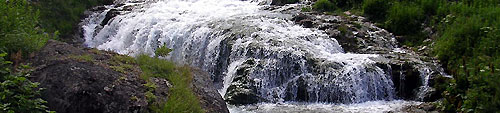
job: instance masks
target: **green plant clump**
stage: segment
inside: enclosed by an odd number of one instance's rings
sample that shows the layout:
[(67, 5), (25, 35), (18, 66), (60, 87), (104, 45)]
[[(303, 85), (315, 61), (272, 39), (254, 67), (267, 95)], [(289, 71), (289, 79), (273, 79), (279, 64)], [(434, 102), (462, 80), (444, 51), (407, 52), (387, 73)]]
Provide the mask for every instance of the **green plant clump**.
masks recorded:
[(387, 13), (390, 7), (390, 0), (365, 0), (363, 3), (362, 7), (363, 9), (363, 13), (372, 20), (378, 21), (383, 20), (384, 20), (387, 15)]
[(33, 9), (30, 5), (26, 0), (1, 0), (0, 3), (0, 48), (10, 54), (20, 51), (24, 53), (30, 53), (39, 49), (44, 46), (47, 41), (50, 37), (39, 26), (39, 12)]
[(386, 28), (390, 31), (398, 35), (407, 35), (415, 33), (420, 32), (423, 16), (424, 18), (424, 13), (422, 9), (418, 6), (411, 3), (401, 2), (397, 2), (390, 8), (388, 16), (386, 23)]
[(155, 56), (158, 57), (159, 56), (164, 57), (168, 55), (169, 53), (173, 51), (173, 50), (169, 48), (165, 45), (162, 46), (158, 48), (157, 49), (155, 52)]
[(51, 32), (59, 31), (63, 37), (68, 37), (72, 35), (73, 31), (75, 31), (77, 27), (79, 22), (84, 15), (84, 11), (91, 8), (99, 5), (108, 4), (112, 4), (113, 0), (37, 0), (33, 2), (35, 7), (40, 10), (41, 20), (40, 18), (42, 28), (43, 28)]
[(41, 88), (38, 88), (39, 83), (33, 83), (27, 79), (27, 75), (29, 75), (28, 66), (22, 65), (23, 69), (19, 72), (13, 72), (9, 69), (11, 62), (5, 60), (4, 57), (7, 56), (7, 53), (0, 53), (0, 112), (5, 113), (49, 113), (47, 106), (43, 105), (47, 102), (39, 98)]
[(326, 12), (330, 12), (334, 11), (336, 6), (335, 5), (335, 4), (328, 0), (319, 0), (314, 3), (312, 8), (317, 11)]
[[(177, 67), (174, 63), (164, 60), (157, 58), (153, 58), (146, 55), (141, 55), (137, 57), (137, 62), (140, 66), (143, 72), (141, 76), (144, 80), (149, 80), (150, 77), (154, 77), (165, 78), (171, 82), (173, 86), (170, 90), (168, 100), (164, 104), (160, 104), (151, 106), (151, 108), (154, 112), (169, 113), (202, 113), (205, 111), (201, 108), (198, 97), (194, 93), (190, 87), (192, 80), (192, 75), (189, 67)], [(149, 94), (149, 97), (153, 98), (153, 95)]]

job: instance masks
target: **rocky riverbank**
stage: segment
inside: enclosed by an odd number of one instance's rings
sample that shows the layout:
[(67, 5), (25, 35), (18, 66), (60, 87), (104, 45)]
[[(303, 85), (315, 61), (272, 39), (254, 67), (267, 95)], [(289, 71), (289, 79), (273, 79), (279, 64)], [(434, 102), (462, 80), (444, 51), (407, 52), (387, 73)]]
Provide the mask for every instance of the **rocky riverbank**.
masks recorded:
[[(66, 43), (50, 40), (46, 46), (31, 59), (28, 62), (32, 64), (34, 71), (31, 75), (33, 81), (40, 83), (40, 87), (45, 88), (42, 92), (42, 98), (48, 101), (48, 105), (49, 109), (61, 113), (85, 113), (89, 112), (104, 113), (111, 113), (118, 112), (122, 113), (149, 112), (148, 106), (156, 102), (165, 102), (168, 98), (170, 87), (176, 87), (170, 84), (168, 80), (160, 78), (150, 78), (157, 85), (152, 92), (156, 98), (151, 99), (147, 93), (148, 89), (146, 81), (140, 78), (142, 72), (138, 65), (126, 62), (129, 57), (110, 52), (93, 49), (75, 47)], [(211, 84), (209, 75), (202, 71), (193, 69), (193, 77), (192, 88), (200, 100), (203, 109), (207, 112), (228, 112), (226, 105), (220, 96)], [(125, 64), (129, 66), (126, 68), (119, 68)]]

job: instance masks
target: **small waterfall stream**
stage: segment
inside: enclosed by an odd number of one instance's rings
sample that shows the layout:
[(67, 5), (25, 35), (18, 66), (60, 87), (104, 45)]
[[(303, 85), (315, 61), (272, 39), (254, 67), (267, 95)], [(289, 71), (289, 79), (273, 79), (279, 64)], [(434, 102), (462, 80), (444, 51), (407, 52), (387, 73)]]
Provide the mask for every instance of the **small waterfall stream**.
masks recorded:
[[(335, 38), (331, 38), (322, 31), (312, 28), (305, 28), (291, 21), (292, 15), (261, 9), (271, 1), (209, 0), (163, 0), (135, 1), (125, 1), (121, 4), (105, 6), (106, 10), (96, 11), (84, 20), (82, 27), (86, 46), (133, 56), (140, 54), (154, 55), (154, 51), (159, 47), (165, 45), (174, 50), (166, 59), (200, 68), (210, 73), (222, 96), (230, 103), (254, 103), (243, 100), (237, 100), (239, 96), (255, 97), (255, 102), (277, 103), (290, 102), (323, 103), (337, 103), (346, 104), (376, 101), (390, 101), (398, 99), (391, 74), (379, 67), (374, 60), (381, 56), (374, 54), (361, 54), (345, 53)], [(113, 14), (113, 18), (105, 18)], [(402, 100), (400, 103), (409, 103)], [(242, 109), (236, 107), (234, 110)]]

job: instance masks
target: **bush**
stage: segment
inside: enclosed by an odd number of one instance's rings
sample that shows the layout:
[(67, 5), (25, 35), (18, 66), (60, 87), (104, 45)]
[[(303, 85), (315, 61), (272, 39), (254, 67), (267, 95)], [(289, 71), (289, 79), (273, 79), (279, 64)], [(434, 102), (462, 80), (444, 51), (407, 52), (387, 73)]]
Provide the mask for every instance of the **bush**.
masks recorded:
[(151, 106), (152, 111), (160, 113), (202, 113), (204, 112), (201, 108), (198, 97), (194, 93), (191, 88), (190, 85), (192, 81), (192, 75), (190, 71), (190, 68), (186, 67), (177, 67), (174, 63), (164, 60), (156, 58), (152, 58), (146, 55), (141, 55), (137, 57), (137, 62), (140, 66), (143, 72), (141, 76), (144, 80), (149, 80), (149, 77), (153, 77), (166, 78), (174, 86), (170, 90), (168, 100), (164, 104), (160, 104)]
[(422, 7), (423, 10), (425, 15), (430, 16), (431, 16), (435, 15), (439, 6), (441, 6), (441, 4), (445, 1), (439, 0), (418, 0), (417, 3), (418, 5)]
[(379, 21), (380, 21), (384, 20), (390, 7), (390, 0), (365, 0), (362, 6), (364, 14), (372, 20)]
[(423, 11), (420, 7), (413, 4), (412, 3), (396, 2), (391, 8), (389, 11), (388, 18), (385, 25), (388, 30), (396, 34), (397, 35), (407, 35), (415, 33), (420, 32), (422, 22), (421, 22), (424, 16)]
[(6, 1), (0, 1), (0, 14), (2, 14), (0, 17), (0, 48), (4, 48), (7, 53), (14, 53), (20, 51), (25, 53), (29, 53), (37, 50), (44, 46), (47, 41), (49, 37), (38, 25), (39, 13), (30, 6), (26, 0), (10, 0)]
[(330, 0), (334, 2), (332, 3), (335, 3), (336, 6), (343, 9), (349, 9), (359, 7), (363, 2), (363, 0)]
[(83, 14), (85, 10), (95, 6), (106, 4), (111, 4), (113, 0), (37, 0), (34, 2), (36, 8), (40, 10), (41, 22), (41, 26), (48, 31), (53, 32), (59, 31), (63, 37), (68, 37), (72, 35), (72, 34), (78, 26), (78, 24), (82, 18)]
[[(47, 102), (38, 97), (40, 94), (40, 88), (38, 88), (38, 83), (31, 82), (27, 79), (27, 75), (29, 75), (29, 71), (24, 71), (27, 69), (15, 73), (10, 71), (10, 67), (11, 62), (5, 61), (4, 57), (8, 55), (5, 53), (0, 53), (0, 112), (5, 113), (12, 113), (16, 112), (21, 113), (41, 113), (50, 112), (44, 104)], [(28, 68), (27, 66), (23, 66), (24, 68)]]
[(325, 12), (329, 12), (334, 11), (336, 6), (334, 6), (336, 5), (328, 0), (319, 0), (315, 2), (313, 6), (313, 9), (317, 11)]

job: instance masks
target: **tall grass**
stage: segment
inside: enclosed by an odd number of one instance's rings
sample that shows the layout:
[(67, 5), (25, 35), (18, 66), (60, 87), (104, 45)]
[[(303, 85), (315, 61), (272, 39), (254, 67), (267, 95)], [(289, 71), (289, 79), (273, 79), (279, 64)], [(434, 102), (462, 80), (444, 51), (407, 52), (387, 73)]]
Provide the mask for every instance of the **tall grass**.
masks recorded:
[(156, 105), (151, 106), (151, 108), (154, 112), (161, 113), (201, 113), (205, 112), (201, 108), (198, 97), (195, 95), (190, 86), (193, 78), (189, 67), (177, 67), (174, 63), (164, 60), (150, 57), (146, 55), (141, 55), (137, 57), (137, 62), (140, 66), (143, 72), (144, 73), (140, 76), (144, 79), (148, 81), (150, 77), (155, 77), (164, 78), (168, 80), (173, 86), (170, 90), (168, 100), (162, 104)]

